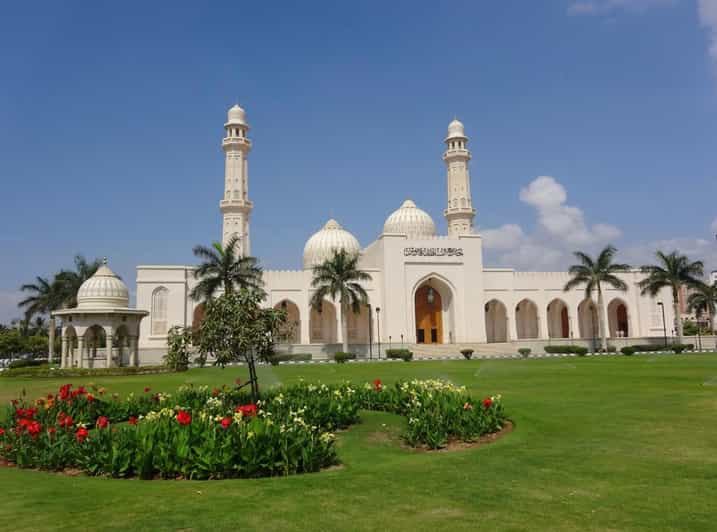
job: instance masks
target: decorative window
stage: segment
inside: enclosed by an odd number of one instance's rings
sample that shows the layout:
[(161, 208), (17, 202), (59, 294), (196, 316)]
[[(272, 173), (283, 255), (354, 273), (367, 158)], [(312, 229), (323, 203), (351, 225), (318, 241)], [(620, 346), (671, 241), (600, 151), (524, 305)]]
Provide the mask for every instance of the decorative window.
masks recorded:
[(154, 336), (159, 336), (166, 335), (168, 330), (167, 323), (167, 317), (168, 289), (164, 287), (158, 287), (152, 292), (151, 317), (151, 334)]

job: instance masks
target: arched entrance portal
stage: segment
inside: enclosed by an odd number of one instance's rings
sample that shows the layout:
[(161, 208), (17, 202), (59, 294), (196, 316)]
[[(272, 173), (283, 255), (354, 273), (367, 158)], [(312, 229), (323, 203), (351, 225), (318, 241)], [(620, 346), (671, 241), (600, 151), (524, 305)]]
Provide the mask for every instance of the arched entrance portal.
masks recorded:
[(415, 296), (416, 326), (416, 339), (417, 343), (443, 343), (443, 326), (442, 311), (443, 305), (440, 293), (430, 285), (427, 284), (422, 286), (416, 291)]
[(538, 338), (539, 334), (538, 315), (537, 305), (532, 301), (528, 299), (522, 299), (515, 308), (516, 316), (517, 339), (529, 339)]
[(282, 327), (279, 332), (279, 339), (280, 343), (296, 344), (301, 343), (300, 339), (301, 325), (299, 308), (295, 303), (289, 300), (283, 300), (274, 306), (275, 309), (280, 309), (285, 311), (287, 315), (287, 321)]
[(570, 326), (568, 308), (565, 302), (560, 299), (553, 299), (547, 307), (548, 332), (549, 338), (570, 338)]

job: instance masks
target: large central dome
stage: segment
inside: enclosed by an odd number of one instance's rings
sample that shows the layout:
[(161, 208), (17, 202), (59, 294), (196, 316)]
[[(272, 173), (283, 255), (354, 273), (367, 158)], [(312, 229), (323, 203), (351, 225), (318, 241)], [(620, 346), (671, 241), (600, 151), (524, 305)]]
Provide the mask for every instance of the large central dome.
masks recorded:
[(419, 239), (425, 237), (431, 237), (436, 235), (436, 226), (429, 214), (418, 208), (414, 202), (410, 200), (406, 200), (399, 209), (392, 213), (385, 221), (383, 233), (392, 233), (405, 234), (412, 239)]
[(325, 225), (322, 229), (310, 237), (306, 243), (304, 250), (304, 268), (311, 268), (322, 263), (333, 256), (334, 252), (342, 249), (352, 254), (356, 254), (360, 253), (360, 245), (357, 239), (350, 233), (341, 227), (335, 220), (331, 219)]
[(77, 298), (78, 308), (127, 308), (129, 304), (129, 294), (127, 286), (124, 283), (107, 265), (106, 261), (97, 270), (95, 274), (83, 283), (77, 293)]

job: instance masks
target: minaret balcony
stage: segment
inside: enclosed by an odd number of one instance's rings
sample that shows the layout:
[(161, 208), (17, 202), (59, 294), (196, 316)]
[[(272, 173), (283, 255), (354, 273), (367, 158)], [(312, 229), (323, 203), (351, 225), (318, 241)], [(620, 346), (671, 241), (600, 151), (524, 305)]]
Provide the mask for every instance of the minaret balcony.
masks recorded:
[(444, 161), (448, 159), (463, 159), (467, 160), (471, 159), (471, 155), (469, 150), (465, 149), (461, 149), (455, 148), (457, 149), (449, 149), (444, 152), (443, 159)]
[(225, 137), (222, 142), (223, 149), (234, 148), (247, 149), (251, 149), (252, 145), (251, 140), (245, 137)]
[(251, 201), (242, 199), (229, 199), (225, 200), (220, 200), (220, 210), (223, 212), (250, 212), (253, 208), (253, 204)]

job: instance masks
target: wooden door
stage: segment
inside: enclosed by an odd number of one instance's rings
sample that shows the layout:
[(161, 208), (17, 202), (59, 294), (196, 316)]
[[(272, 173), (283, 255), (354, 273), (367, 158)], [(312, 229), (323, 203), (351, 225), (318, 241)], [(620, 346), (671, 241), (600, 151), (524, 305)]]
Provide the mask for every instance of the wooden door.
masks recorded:
[[(442, 302), (441, 297), (437, 290), (427, 285), (425, 285), (417, 290), (415, 297), (416, 327), (416, 335), (417, 343), (435, 343), (439, 344), (443, 343)], [(429, 303), (429, 290), (432, 290), (432, 303)]]

